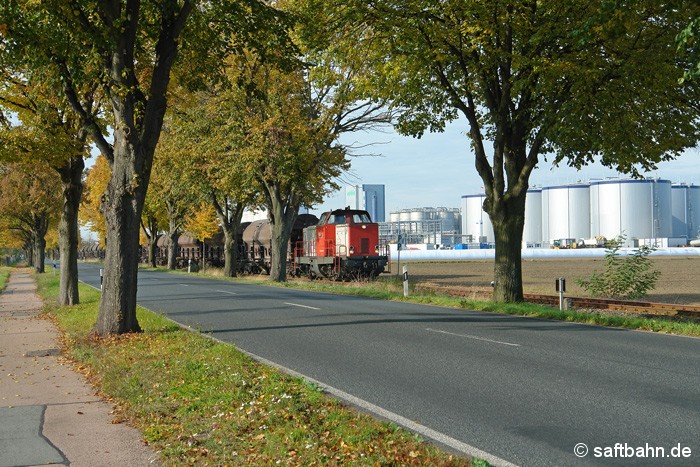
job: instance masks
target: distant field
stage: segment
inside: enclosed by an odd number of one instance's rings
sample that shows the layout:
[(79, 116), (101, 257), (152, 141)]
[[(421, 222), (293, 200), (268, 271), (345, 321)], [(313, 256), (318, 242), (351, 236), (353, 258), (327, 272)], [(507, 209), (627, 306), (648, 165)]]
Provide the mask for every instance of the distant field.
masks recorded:
[[(523, 284), (525, 293), (554, 293), (554, 282), (557, 277), (567, 278), (567, 293), (573, 296), (586, 296), (585, 292), (576, 285), (576, 278), (588, 277), (595, 270), (603, 271), (605, 267), (605, 259), (540, 259), (523, 261)], [(700, 305), (700, 257), (653, 257), (654, 268), (661, 271), (661, 276), (657, 283), (657, 287), (645, 299), (654, 302), (688, 304)], [(442, 261), (438, 262), (420, 261), (402, 262), (402, 266), (408, 265), (410, 278), (419, 282), (448, 286), (458, 286), (475, 290), (488, 289), (493, 278), (493, 260), (474, 260), (472, 261)], [(397, 274), (396, 262), (392, 262), (392, 273)]]

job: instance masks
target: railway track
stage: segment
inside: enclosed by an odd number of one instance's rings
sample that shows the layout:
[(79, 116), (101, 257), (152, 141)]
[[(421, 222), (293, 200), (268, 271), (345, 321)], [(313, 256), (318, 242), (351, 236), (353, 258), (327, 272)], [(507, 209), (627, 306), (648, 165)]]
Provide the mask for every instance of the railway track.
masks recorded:
[[(604, 310), (643, 315), (696, 320), (700, 320), (700, 306), (680, 304), (656, 303), (650, 302), (595, 298), (577, 297), (566, 297), (572, 309), (595, 310)], [(418, 287), (455, 296), (477, 299), (490, 299), (492, 295), (490, 290), (486, 289), (480, 290), (467, 290), (456, 287), (444, 287), (421, 283)], [(537, 294), (527, 294), (523, 296), (526, 302), (536, 303), (559, 307), (559, 295)]]
[[(700, 306), (678, 304), (656, 303), (650, 302), (594, 298), (576, 297), (567, 297), (574, 309), (590, 309), (619, 311), (627, 313), (636, 313), (642, 315), (648, 315), (672, 317), (691, 319), (700, 319)], [(555, 295), (533, 294), (525, 294), (525, 300), (529, 302), (546, 304), (554, 306), (559, 306), (559, 297)]]

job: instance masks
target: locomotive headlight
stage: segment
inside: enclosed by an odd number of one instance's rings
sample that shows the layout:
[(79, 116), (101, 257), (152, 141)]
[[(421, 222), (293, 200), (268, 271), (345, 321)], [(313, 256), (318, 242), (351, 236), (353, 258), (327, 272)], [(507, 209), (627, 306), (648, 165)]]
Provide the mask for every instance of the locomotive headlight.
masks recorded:
[(350, 256), (351, 255), (355, 254), (354, 253), (354, 246), (350, 246), (349, 249)]
[(379, 246), (377, 246), (379, 245), (375, 246), (375, 252), (378, 256), (379, 254)]
[(366, 229), (367, 227), (367, 226), (363, 224), (361, 227), (362, 229)]

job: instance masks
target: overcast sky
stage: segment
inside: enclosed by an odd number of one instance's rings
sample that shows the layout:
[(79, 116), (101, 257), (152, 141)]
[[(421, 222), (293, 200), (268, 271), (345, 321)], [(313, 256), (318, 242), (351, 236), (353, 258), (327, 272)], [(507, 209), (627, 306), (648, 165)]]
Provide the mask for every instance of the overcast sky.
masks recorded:
[[(401, 136), (392, 132), (355, 134), (341, 140), (345, 144), (357, 144), (362, 145), (374, 142), (383, 143), (356, 151), (360, 153), (374, 152), (378, 157), (353, 157), (351, 172), (343, 176), (343, 181), (355, 184), (385, 184), (386, 218), (391, 212), (406, 208), (423, 207), (438, 207), (459, 208), (462, 195), (483, 193), (483, 185), (474, 165), (474, 156), (466, 136), (466, 126), (464, 121), (457, 121), (447, 127), (445, 133), (427, 134), (420, 139)], [(592, 178), (619, 177), (619, 173), (598, 164), (585, 167), (580, 171), (567, 167), (552, 168), (551, 162), (541, 161), (530, 177), (530, 186), (548, 186), (586, 181)], [(700, 150), (696, 149), (688, 152), (677, 160), (660, 164), (658, 170), (645, 176), (670, 180), (674, 183), (683, 182), (700, 185)], [(313, 208), (311, 212), (317, 214), (326, 210), (344, 207), (345, 203), (344, 189), (326, 198), (324, 203)]]

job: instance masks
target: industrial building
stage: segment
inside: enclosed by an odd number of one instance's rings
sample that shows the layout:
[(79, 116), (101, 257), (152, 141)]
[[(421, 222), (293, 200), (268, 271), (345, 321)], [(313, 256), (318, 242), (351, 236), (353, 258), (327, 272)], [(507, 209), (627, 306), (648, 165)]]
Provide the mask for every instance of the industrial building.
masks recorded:
[(444, 245), (448, 246), (461, 242), (461, 214), (459, 208), (431, 207), (422, 207), (420, 208), (404, 209), (400, 211), (390, 212), (390, 222), (380, 223), (380, 237), (387, 243), (394, 243), (400, 240), (402, 244)]
[[(700, 186), (684, 184), (672, 184), (669, 180), (653, 179), (605, 179), (586, 182), (530, 189), (527, 193), (523, 241), (524, 247), (550, 246), (560, 239), (571, 239), (575, 241), (600, 237), (611, 239), (623, 234), (626, 238), (626, 246), (638, 246), (642, 244), (653, 246), (664, 246), (686, 245), (690, 239), (698, 237), (700, 228)], [(494, 242), (493, 229), (487, 214), (482, 209), (485, 194), (462, 196), (462, 233), (464, 243), (490, 243)]]
[(375, 184), (371, 185), (347, 185), (345, 189), (346, 199), (346, 205), (351, 209), (356, 209), (365, 210), (369, 212), (371, 219), (375, 222), (384, 222), (386, 217), (385, 214), (385, 186), (382, 184)]

